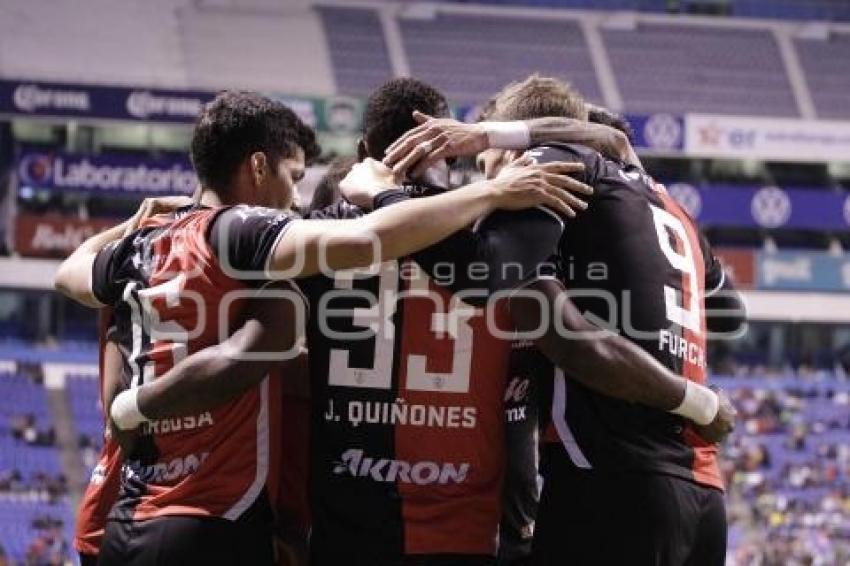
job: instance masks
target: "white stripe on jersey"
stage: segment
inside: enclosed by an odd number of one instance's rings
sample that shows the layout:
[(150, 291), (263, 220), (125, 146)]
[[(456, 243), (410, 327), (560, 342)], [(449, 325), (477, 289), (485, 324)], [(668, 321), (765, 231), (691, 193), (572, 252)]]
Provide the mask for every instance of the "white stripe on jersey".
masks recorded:
[(147, 375), (142, 375), (142, 370), (139, 365), (138, 359), (141, 355), (143, 332), (142, 308), (139, 302), (133, 294), (138, 285), (137, 281), (131, 281), (125, 287), (122, 298), (129, 306), (131, 311), (132, 350), (127, 360), (131, 370), (131, 380), (130, 387), (137, 387), (142, 386)]
[(567, 402), (566, 393), (566, 385), (564, 373), (560, 368), (556, 368), (555, 375), (553, 400), (552, 405), (552, 419), (558, 434), (573, 464), (580, 468), (588, 469), (593, 468), (578, 445), (571, 430), (567, 424), (565, 415)]
[(257, 499), (265, 486), (268, 474), (269, 460), (269, 421), (268, 412), (269, 380), (268, 375), (260, 384), (260, 405), (257, 420), (257, 446), (256, 473), (254, 481), (239, 501), (224, 514), (224, 518), (233, 521), (237, 520)]

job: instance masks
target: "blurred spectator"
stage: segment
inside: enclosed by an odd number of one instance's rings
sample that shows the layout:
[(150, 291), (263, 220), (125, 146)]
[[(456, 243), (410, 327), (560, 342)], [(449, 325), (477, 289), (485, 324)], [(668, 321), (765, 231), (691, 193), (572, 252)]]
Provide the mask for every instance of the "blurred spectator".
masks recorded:
[(730, 563), (737, 565), (781, 566), (850, 564), (850, 449), (847, 405), (850, 393), (823, 386), (789, 384), (784, 388), (760, 387), (735, 387), (732, 379), (726, 383), (739, 412), (742, 423), (737, 434), (725, 444), (723, 468), (728, 487), (728, 514), (730, 529)]
[(35, 416), (30, 414), (20, 416), (12, 417), (10, 425), (13, 437), (22, 441), (31, 446), (55, 446), (55, 431), (53, 427), (49, 427), (45, 430), (38, 430)]
[(28, 566), (62, 566), (70, 561), (69, 547), (62, 533), (63, 521), (49, 516), (35, 518), (31, 526), (38, 531), (37, 536), (29, 543), (24, 563)]

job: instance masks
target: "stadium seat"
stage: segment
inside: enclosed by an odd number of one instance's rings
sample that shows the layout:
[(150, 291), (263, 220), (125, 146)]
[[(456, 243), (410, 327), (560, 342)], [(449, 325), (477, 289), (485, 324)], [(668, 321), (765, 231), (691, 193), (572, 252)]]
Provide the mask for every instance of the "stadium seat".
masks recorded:
[(400, 19), (402, 35), (412, 74), (421, 78), (443, 90), (452, 101), (465, 104), (482, 103), (509, 82), (521, 79), (534, 72), (570, 80), (591, 101), (600, 101), (601, 95), (582, 30), (574, 21), (534, 20), (526, 25), (513, 19), (476, 15), (444, 14), (439, 13), (434, 20)]
[(713, 113), (767, 116), (797, 116), (798, 112), (790, 84), (785, 74), (778, 48), (771, 33), (761, 30), (707, 28), (692, 26), (675, 26), (667, 24), (646, 24), (635, 30), (605, 29), (603, 34), (623, 98), (629, 101), (629, 110), (637, 112), (684, 112), (693, 111)]
[(377, 14), (374, 10), (366, 9), (331, 7), (318, 7), (330, 48), (330, 52), (337, 88), (341, 94), (365, 96), (378, 86), (393, 76), (388, 52), (384, 41), (383, 30)]
[(834, 32), (826, 41), (815, 39), (797, 39), (795, 43), (818, 115), (821, 119), (850, 119), (850, 104), (848, 104), (848, 92), (850, 92), (850, 74), (847, 70), (850, 59), (850, 34)]

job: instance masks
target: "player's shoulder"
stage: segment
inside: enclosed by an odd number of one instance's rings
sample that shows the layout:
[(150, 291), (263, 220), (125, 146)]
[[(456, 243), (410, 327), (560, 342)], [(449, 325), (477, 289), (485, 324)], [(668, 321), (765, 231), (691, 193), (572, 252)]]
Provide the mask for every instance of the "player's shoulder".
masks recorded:
[(353, 219), (362, 216), (366, 213), (363, 209), (343, 199), (341, 199), (336, 202), (325, 207), (311, 210), (305, 214), (305, 219), (316, 220), (322, 220), (327, 219), (331, 220), (342, 219)]
[[(575, 144), (559, 144), (551, 149), (565, 156), (574, 155), (573, 161), (581, 161), (586, 166), (583, 181), (594, 186), (595, 190), (595, 197), (612, 194), (617, 194), (625, 198), (625, 194), (632, 198), (655, 200), (658, 183), (640, 167), (606, 157), (589, 147)], [(551, 160), (556, 160), (558, 153), (550, 152), (547, 156)]]
[(294, 216), (293, 212), (268, 207), (243, 204), (239, 204), (219, 209), (215, 212), (218, 217), (230, 217), (244, 221), (251, 220), (261, 220), (272, 221), (291, 220)]
[(588, 184), (595, 185), (608, 168), (607, 161), (600, 153), (584, 145), (553, 142), (532, 147), (527, 151), (527, 155), (534, 159), (535, 163), (566, 162), (578, 162), (584, 165), (584, 173), (572, 175), (578, 179)]
[(577, 144), (571, 144), (556, 142), (550, 142), (529, 148), (526, 154), (531, 157), (538, 163), (544, 163), (558, 161), (569, 161), (573, 162), (578, 161), (586, 163), (595, 162), (603, 157), (600, 154), (591, 148)]
[(141, 251), (151, 246), (153, 242), (169, 229), (172, 223), (168, 222), (146, 222), (133, 232), (117, 240), (112, 242), (103, 248), (102, 253), (107, 253), (112, 255), (116, 264), (132, 261), (132, 257)]
[(210, 214), (207, 235), (209, 242), (214, 243), (222, 239), (229, 240), (236, 238), (241, 238), (281, 229), (298, 217), (289, 211), (261, 206), (239, 204), (213, 209)]
[(615, 184), (639, 184), (651, 187), (656, 183), (639, 167), (608, 158), (590, 147), (578, 144), (570, 144), (554, 142), (541, 145), (530, 148), (527, 153), (538, 163), (545, 163), (558, 161), (575, 162), (582, 162), (585, 166), (585, 175), (588, 179)]

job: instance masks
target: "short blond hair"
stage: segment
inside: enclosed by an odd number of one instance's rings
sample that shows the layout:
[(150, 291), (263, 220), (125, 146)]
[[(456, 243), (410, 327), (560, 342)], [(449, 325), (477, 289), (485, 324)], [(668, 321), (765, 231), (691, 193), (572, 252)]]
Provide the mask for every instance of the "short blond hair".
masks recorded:
[(522, 120), (552, 116), (587, 120), (588, 112), (583, 96), (568, 82), (552, 77), (546, 77), (535, 73), (523, 80), (508, 84), (492, 99), (486, 113), (486, 120)]

